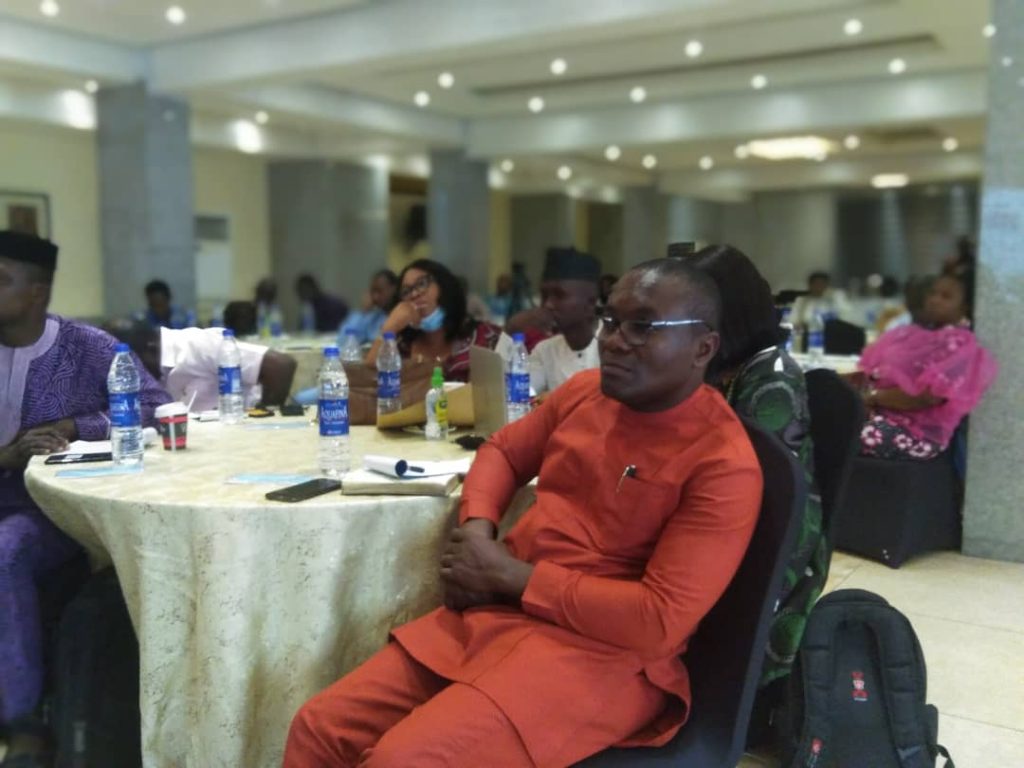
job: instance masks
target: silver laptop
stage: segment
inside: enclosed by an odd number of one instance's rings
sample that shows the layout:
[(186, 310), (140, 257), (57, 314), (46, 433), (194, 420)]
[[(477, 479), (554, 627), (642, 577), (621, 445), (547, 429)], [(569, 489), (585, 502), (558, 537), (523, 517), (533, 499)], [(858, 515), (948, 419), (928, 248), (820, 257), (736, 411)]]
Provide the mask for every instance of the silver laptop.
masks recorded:
[(470, 350), (470, 381), (472, 388), (475, 426), (474, 433), (486, 437), (499, 430), (507, 423), (506, 396), (505, 360), (499, 353), (480, 346), (473, 346)]

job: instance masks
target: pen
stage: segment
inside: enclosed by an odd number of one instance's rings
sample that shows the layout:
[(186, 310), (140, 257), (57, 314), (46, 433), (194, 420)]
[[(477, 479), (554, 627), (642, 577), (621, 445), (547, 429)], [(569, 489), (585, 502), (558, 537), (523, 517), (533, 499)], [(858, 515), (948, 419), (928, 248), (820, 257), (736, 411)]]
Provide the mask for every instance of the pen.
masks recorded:
[(422, 473), (426, 470), (422, 467), (414, 466), (408, 466), (407, 471), (410, 472)]
[(617, 485), (616, 494), (621, 490), (622, 484), (627, 477), (636, 478), (637, 469), (635, 465), (630, 464), (625, 467)]

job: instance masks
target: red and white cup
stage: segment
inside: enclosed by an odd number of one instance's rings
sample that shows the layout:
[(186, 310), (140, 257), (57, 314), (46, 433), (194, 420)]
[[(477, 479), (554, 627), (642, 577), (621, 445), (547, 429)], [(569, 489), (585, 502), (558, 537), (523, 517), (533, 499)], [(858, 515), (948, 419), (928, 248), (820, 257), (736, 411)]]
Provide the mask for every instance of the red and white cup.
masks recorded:
[(162, 437), (164, 450), (172, 451), (185, 450), (187, 445), (188, 409), (185, 404), (178, 402), (173, 402), (158, 407), (154, 413), (158, 424), (158, 430)]

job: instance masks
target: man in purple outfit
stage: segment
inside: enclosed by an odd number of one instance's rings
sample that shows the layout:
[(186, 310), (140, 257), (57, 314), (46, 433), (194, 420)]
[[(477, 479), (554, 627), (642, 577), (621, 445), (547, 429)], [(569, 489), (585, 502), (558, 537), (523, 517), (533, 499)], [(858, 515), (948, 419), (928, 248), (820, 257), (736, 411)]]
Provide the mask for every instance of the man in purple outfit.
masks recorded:
[[(47, 313), (58, 249), (52, 242), (20, 233), (0, 230), (0, 661), (0, 725), (8, 727), (8, 761), (23, 753), (39, 750), (37, 725), (31, 720), (42, 693), (43, 677), (38, 585), (79, 551), (77, 545), (46, 518), (26, 492), (23, 471), (31, 457), (64, 450), (72, 440), (105, 440), (109, 435), (107, 375), (114, 353), (115, 339), (100, 330)], [(171, 400), (136, 359), (141, 379), (140, 400), (144, 424), (152, 424), (154, 407)]]

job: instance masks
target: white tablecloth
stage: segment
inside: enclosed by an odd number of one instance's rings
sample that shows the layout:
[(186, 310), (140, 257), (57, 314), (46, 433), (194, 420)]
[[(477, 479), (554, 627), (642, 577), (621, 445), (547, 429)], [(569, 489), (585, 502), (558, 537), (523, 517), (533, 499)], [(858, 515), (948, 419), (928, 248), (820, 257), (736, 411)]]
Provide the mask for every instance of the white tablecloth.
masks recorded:
[[(344, 497), (336, 493), (296, 504), (267, 502), (263, 495), (275, 485), (228, 485), (225, 479), (242, 472), (315, 473), (316, 431), (307, 422), (278, 419), (273, 424), (298, 425), (297, 429), (270, 429), (268, 420), (233, 426), (191, 423), (188, 450), (177, 454), (149, 448), (142, 474), (86, 479), (56, 478), (56, 468), (34, 460), (26, 475), (29, 490), (51, 520), (86, 547), (96, 564), (114, 563), (140, 643), (143, 749), (146, 768), (254, 768), (279, 766), (290, 717), (307, 698), (361, 662), (384, 644), (389, 629), (426, 612), (439, 603), (438, 557), (446, 532), (454, 522), (456, 499), (417, 497)], [(384, 435), (369, 427), (352, 429), (354, 461), (363, 453), (395, 454), (413, 458), (458, 458), (466, 454), (454, 444), (430, 443), (411, 435)]]

